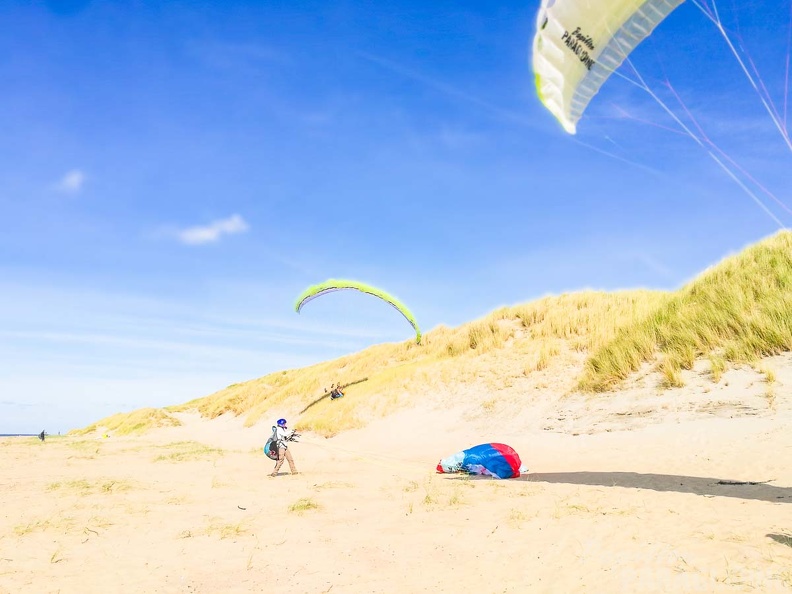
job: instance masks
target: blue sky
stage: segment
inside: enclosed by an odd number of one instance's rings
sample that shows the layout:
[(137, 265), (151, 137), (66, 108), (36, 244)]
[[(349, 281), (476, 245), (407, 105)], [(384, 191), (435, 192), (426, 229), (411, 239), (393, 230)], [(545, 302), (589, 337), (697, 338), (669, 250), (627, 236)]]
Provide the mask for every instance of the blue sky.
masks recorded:
[[(380, 342), (409, 339), (411, 330), (395, 311), (368, 296), (340, 292), (312, 302), (297, 316), (292, 305), (305, 286), (331, 278), (354, 278), (382, 287), (409, 304), (425, 332), (439, 324), (458, 325), (505, 305), (583, 288), (676, 288), (717, 260), (777, 231), (777, 225), (692, 141), (671, 128), (675, 125), (646, 93), (613, 76), (592, 103), (573, 137), (566, 134), (536, 98), (529, 59), (538, 2), (387, 2), (117, 2), (11, 0), (0, 7), (4, 32), (0, 44), (0, 432), (66, 431), (119, 411), (179, 403), (247, 379), (340, 356)], [(667, 19), (633, 55), (635, 65), (654, 90), (673, 101), (663, 82), (667, 78), (708, 136), (788, 206), (790, 152), (716, 28), (688, 1)], [(726, 28), (738, 34), (779, 111), (784, 110), (790, 9), (788, 0), (718, 5)], [(788, 211), (762, 197), (785, 225), (792, 221)]]

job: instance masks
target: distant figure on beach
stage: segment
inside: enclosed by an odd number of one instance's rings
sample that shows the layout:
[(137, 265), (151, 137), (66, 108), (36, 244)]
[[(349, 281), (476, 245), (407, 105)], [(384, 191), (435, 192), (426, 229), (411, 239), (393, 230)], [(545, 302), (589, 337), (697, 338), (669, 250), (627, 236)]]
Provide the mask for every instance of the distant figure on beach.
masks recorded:
[(276, 477), (285, 459), (288, 462), (291, 474), (297, 474), (297, 472), (294, 461), (288, 447), (287, 442), (295, 441), (297, 435), (295, 431), (288, 432), (286, 419), (281, 418), (277, 422), (275, 429), (275, 435), (278, 451), (278, 459), (274, 469), (270, 476)]
[(331, 385), (331, 389), (330, 394), (331, 399), (335, 399), (340, 398), (344, 396), (343, 392), (341, 391), (341, 387), (340, 382), (337, 386), (336, 384)]
[(43, 429), (42, 432), (38, 435), (39, 439), (43, 442), (45, 439), (46, 433)]

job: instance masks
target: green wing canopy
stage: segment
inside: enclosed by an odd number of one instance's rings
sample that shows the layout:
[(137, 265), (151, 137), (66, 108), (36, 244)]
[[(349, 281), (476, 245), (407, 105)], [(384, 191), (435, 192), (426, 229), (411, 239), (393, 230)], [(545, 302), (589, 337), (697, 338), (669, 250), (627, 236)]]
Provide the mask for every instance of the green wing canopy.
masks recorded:
[(575, 134), (577, 123), (591, 100), (606, 80), (638, 45), (684, 0), (542, 0), (537, 19), (537, 29), (533, 42), (533, 68), (540, 100), (570, 134)]
[(299, 313), (304, 305), (308, 302), (322, 295), (332, 292), (342, 290), (353, 290), (368, 294), (378, 298), (389, 304), (401, 313), (413, 327), (416, 333), (416, 342), (420, 343), (421, 336), (421, 332), (416, 320), (412, 313), (405, 305), (392, 295), (382, 290), (367, 284), (361, 282), (349, 280), (332, 279), (307, 288), (298, 298), (295, 305), (295, 310)]

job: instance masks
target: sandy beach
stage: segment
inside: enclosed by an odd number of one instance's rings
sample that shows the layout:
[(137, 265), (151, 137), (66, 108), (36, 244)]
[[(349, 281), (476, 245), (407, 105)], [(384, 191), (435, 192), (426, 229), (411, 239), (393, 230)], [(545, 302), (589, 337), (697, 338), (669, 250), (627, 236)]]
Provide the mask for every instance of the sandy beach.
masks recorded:
[[(703, 390), (694, 382), (664, 394), (637, 383), (603, 398), (567, 398), (523, 409), (476, 416), (440, 397), (329, 439), (307, 433), (292, 447), (300, 475), (267, 476), (274, 464), (261, 453), (271, 423), (244, 428), (240, 419), (225, 415), (210, 421), (189, 413), (179, 414), (184, 426), (155, 430), (138, 437), (87, 437), (7, 438), (0, 442), (2, 525), (0, 541), (0, 590), (4, 593), (52, 593), (133, 592), (182, 593), (277, 591), (284, 592), (786, 592), (792, 590), (792, 389), (792, 360), (787, 354), (771, 361), (777, 371), (773, 403), (751, 392), (751, 372), (735, 370), (714, 390)], [(512, 480), (435, 474), (439, 458), (487, 440), (505, 442), (517, 449), (530, 472)]]

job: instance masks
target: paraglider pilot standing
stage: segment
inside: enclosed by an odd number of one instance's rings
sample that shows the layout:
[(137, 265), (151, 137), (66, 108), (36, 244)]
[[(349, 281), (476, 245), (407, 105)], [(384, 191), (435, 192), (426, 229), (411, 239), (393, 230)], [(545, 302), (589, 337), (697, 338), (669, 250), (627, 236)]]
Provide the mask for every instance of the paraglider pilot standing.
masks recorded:
[(287, 442), (295, 441), (296, 435), (295, 431), (289, 432), (287, 428), (287, 420), (282, 418), (277, 421), (274, 437), (277, 443), (278, 453), (278, 459), (274, 469), (270, 476), (276, 477), (285, 459), (288, 462), (291, 474), (297, 474), (297, 472), (292, 455), (288, 448)]

